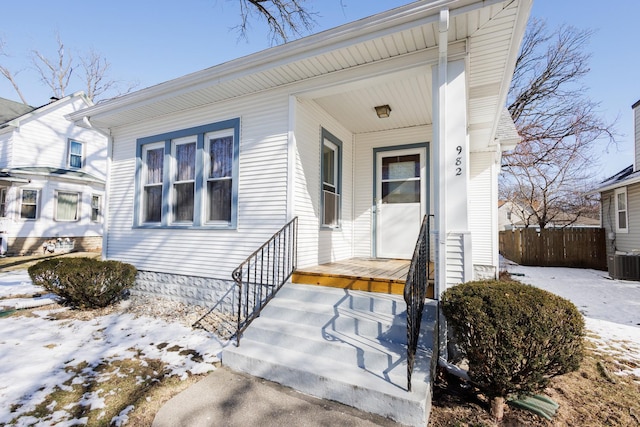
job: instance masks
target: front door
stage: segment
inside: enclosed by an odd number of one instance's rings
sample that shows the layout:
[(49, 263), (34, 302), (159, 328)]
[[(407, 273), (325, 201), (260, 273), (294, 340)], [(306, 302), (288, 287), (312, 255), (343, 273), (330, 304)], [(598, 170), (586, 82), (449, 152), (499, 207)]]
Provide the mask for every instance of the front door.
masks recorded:
[(427, 200), (426, 147), (376, 152), (376, 193), (375, 197), (376, 227), (376, 256), (380, 258), (388, 258), (411, 259), (419, 232), (422, 219), (426, 212)]

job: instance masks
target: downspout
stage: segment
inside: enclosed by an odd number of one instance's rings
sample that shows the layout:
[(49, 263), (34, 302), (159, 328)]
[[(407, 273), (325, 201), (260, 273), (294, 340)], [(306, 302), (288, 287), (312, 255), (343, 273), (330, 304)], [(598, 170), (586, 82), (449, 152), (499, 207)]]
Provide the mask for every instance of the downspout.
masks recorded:
[[(437, 181), (435, 188), (435, 197), (436, 201), (434, 210), (436, 221), (435, 239), (436, 247), (436, 259), (434, 289), (434, 296), (439, 301), (442, 293), (446, 290), (446, 239), (446, 190), (447, 180), (445, 159), (446, 155), (446, 111), (447, 79), (448, 43), (449, 17), (449, 10), (444, 9), (440, 11), (439, 24), (439, 41), (438, 46), (439, 50), (438, 67), (438, 143), (434, 146), (435, 168), (435, 174)], [(439, 345), (438, 353), (440, 359), (447, 360), (447, 330), (446, 321), (441, 313), (438, 313), (439, 321), (438, 341)]]
[(103, 260), (107, 259), (108, 250), (109, 210), (109, 202), (108, 200), (110, 192), (110, 173), (113, 151), (113, 138), (110, 132), (107, 132), (100, 128), (93, 126), (89, 118), (85, 116), (82, 120), (82, 127), (94, 130), (106, 137), (107, 137), (107, 160), (105, 190), (104, 194), (103, 211), (102, 219), (103, 233), (102, 248), (101, 257)]

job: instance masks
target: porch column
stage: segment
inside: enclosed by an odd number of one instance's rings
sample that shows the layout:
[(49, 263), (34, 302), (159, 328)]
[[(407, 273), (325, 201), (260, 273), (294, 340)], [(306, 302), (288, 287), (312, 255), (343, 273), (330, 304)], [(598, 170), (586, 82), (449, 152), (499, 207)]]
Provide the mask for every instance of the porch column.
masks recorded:
[[(436, 199), (436, 293), (442, 293), (449, 287), (472, 279), (472, 271), (471, 238), (468, 221), (468, 199), (469, 161), (467, 127), (467, 100), (466, 61), (462, 60), (447, 61), (446, 67), (439, 66), (433, 68), (434, 98), (434, 124), (435, 156), (435, 184), (438, 195)], [(444, 67), (446, 78), (440, 78)]]

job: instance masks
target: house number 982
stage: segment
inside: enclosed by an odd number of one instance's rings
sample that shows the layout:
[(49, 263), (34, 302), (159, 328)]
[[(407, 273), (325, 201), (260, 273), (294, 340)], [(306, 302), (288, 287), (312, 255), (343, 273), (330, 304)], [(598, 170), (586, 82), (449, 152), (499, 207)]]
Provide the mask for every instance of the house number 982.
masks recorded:
[(456, 168), (455, 169), (455, 175), (457, 176), (461, 176), (462, 174), (462, 153), (463, 149), (462, 146), (457, 146), (456, 149), (456, 153), (455, 164)]

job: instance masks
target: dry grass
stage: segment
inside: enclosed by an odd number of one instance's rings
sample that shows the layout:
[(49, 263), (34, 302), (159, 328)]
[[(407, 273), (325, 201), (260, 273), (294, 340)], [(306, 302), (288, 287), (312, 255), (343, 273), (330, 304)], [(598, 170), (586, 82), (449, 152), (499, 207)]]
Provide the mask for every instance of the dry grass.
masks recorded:
[(100, 258), (102, 254), (95, 252), (71, 252), (69, 253), (50, 254), (38, 255), (19, 256), (1, 257), (0, 260), (0, 272), (26, 269), (40, 261), (51, 258), (66, 257), (81, 257)]
[[(559, 403), (560, 408), (551, 422), (529, 412), (507, 407), (503, 421), (498, 423), (490, 416), (488, 401), (473, 390), (453, 379), (440, 376), (434, 388), (434, 400), (429, 425), (433, 427), (456, 426), (534, 426), (579, 426), (583, 427), (610, 426), (640, 426), (640, 378), (619, 373), (629, 364), (607, 353), (595, 350), (594, 346), (590, 345), (580, 369), (575, 372), (552, 379), (544, 393)], [(605, 371), (598, 367), (599, 363), (604, 366)]]

